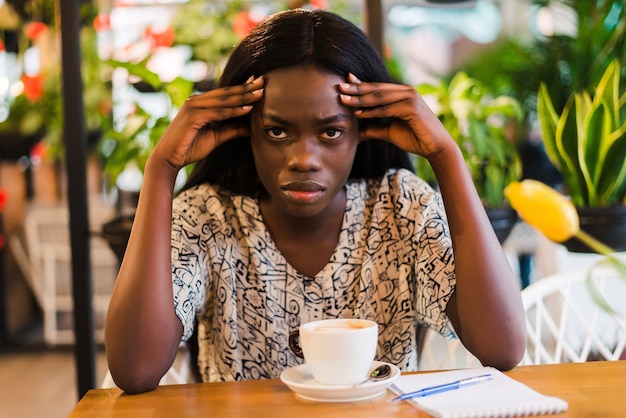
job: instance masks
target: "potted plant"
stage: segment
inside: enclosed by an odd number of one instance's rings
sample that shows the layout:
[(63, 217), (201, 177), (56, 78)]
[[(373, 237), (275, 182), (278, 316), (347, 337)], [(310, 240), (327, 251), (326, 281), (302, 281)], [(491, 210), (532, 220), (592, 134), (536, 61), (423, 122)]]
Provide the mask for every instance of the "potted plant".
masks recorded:
[(553, 18), (555, 22), (555, 32), (532, 30), (522, 25), (519, 30), (508, 31), (496, 42), (464, 63), (461, 69), (487, 86), (495, 93), (512, 96), (522, 103), (526, 120), (520, 127), (518, 145), (523, 165), (523, 178), (535, 178), (558, 188), (563, 186), (562, 176), (553, 166), (548, 158), (540, 135), (537, 117), (537, 93), (542, 82), (547, 86), (556, 111), (561, 112), (568, 98), (573, 92), (591, 88), (598, 83), (608, 64), (614, 59), (620, 59), (622, 66), (626, 65), (626, 9), (623, 5), (623, 0), (590, 0), (582, 1), (560, 0), (530, 0), (528, 6), (529, 16)]
[[(418, 91), (427, 98), (435, 98), (434, 111), (460, 147), (477, 190), (492, 222), (493, 227), (501, 242), (506, 238), (517, 220), (516, 213), (507, 205), (503, 192), (505, 187), (510, 183), (519, 179), (521, 175), (521, 164), (517, 148), (509, 136), (511, 124), (523, 119), (522, 108), (516, 99), (504, 95), (496, 96), (479, 81), (470, 77), (464, 72), (459, 72), (449, 82), (441, 81), (438, 85), (424, 84), (417, 87)], [(436, 179), (430, 166), (424, 158), (416, 157), (416, 169), (419, 176), (434, 185)]]
[[(563, 176), (568, 194), (577, 208), (582, 229), (591, 235), (618, 251), (626, 251), (626, 94), (620, 87), (620, 79), (622, 68), (618, 60), (613, 60), (608, 66), (599, 82), (592, 91), (582, 90), (572, 94), (559, 115), (555, 109), (546, 85), (542, 84), (539, 90), (537, 107), (543, 139), (548, 157)], [(588, 247), (571, 240), (563, 243), (570, 251), (588, 252)]]

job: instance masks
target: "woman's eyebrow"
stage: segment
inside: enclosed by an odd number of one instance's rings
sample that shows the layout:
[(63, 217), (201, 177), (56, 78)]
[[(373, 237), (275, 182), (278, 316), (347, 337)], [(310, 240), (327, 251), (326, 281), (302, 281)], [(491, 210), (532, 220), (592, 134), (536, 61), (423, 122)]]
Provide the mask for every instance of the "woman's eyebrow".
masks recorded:
[[(343, 113), (338, 113), (319, 120), (316, 122), (321, 125), (343, 122), (352, 118), (351, 114)], [(289, 125), (290, 123), (288, 120), (279, 115), (270, 113), (263, 113), (263, 119), (275, 123), (285, 125)]]

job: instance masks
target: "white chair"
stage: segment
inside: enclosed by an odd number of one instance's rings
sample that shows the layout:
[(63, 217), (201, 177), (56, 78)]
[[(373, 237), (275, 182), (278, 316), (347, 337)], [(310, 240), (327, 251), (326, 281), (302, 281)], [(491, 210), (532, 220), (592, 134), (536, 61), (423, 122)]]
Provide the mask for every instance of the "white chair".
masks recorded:
[(482, 366), (478, 359), (469, 352), (463, 345), (459, 339), (452, 340), (448, 340), (440, 334), (428, 328), (426, 334), (424, 344), (418, 360), (418, 370), (422, 371), (431, 370), (440, 370), (481, 367)]
[[(626, 336), (626, 281), (619, 277), (619, 273), (610, 267), (600, 266), (591, 270), (583, 269), (570, 272), (563, 272), (539, 279), (523, 290), (522, 295), (525, 310), (528, 336), (527, 348), (522, 364), (544, 364), (574, 362), (583, 362), (593, 360), (613, 360), (624, 359)], [(592, 298), (587, 277), (590, 270), (591, 278), (614, 312), (607, 312)]]
[[(11, 237), (10, 244), (26, 280), (43, 312), (44, 341), (49, 345), (74, 343), (73, 322), (73, 312), (71, 251), (69, 233), (69, 209), (65, 206), (45, 206), (31, 205), (27, 210), (24, 223), (24, 239), (20, 240), (16, 235)], [(98, 342), (103, 342), (103, 330), (104, 318), (119, 266), (117, 259), (105, 240), (93, 234), (90, 239), (91, 252), (90, 257), (91, 263), (95, 337)], [(91, 231), (99, 231), (102, 224), (115, 216), (115, 209), (111, 207), (94, 207), (89, 209)]]

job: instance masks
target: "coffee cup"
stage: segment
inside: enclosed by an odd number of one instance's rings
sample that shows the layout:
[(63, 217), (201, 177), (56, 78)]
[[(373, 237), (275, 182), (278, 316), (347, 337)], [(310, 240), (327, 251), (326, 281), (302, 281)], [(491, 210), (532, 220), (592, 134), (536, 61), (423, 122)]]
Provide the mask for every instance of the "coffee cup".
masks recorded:
[(369, 320), (341, 318), (315, 321), (303, 324), (297, 329), (291, 332), (289, 339), (289, 346), (296, 355), (304, 359), (309, 367), (314, 378), (318, 383), (326, 385), (347, 385), (360, 383), (367, 379), (368, 373), (376, 354), (378, 331), (377, 323)]

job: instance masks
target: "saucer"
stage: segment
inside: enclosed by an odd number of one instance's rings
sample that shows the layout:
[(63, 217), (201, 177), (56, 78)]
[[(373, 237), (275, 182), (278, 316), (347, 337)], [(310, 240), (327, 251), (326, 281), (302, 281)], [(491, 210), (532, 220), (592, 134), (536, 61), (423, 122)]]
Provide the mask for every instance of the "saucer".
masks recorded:
[(361, 384), (329, 386), (331, 385), (323, 385), (315, 381), (308, 365), (304, 364), (284, 370), (280, 376), (281, 381), (284, 383), (300, 397), (308, 400), (324, 402), (350, 402), (368, 399), (376, 397), (384, 393), (387, 389), (400, 375), (400, 370), (394, 365), (377, 361), (372, 362), (371, 370), (383, 364), (388, 364), (391, 368), (391, 374), (389, 378), (381, 381), (368, 381)]

